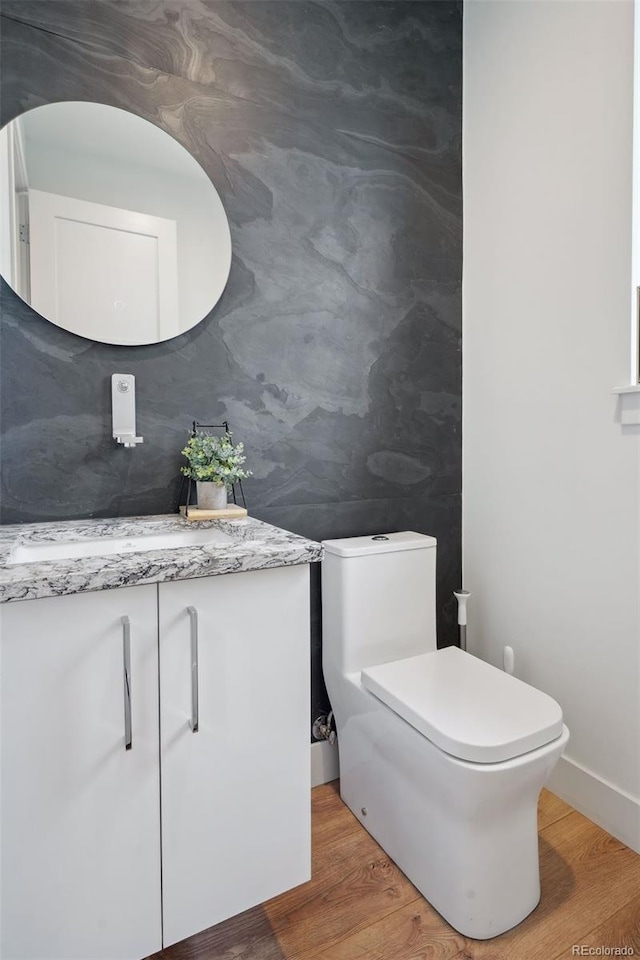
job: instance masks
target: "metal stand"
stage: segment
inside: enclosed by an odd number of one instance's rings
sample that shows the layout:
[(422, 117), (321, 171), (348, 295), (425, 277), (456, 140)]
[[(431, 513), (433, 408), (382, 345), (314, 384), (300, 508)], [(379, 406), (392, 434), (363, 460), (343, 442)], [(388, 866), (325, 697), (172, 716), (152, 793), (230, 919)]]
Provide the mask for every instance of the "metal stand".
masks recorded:
[[(195, 502), (192, 502), (192, 493), (197, 494), (197, 493), (194, 482), (191, 477), (188, 478), (183, 476), (178, 502), (178, 513), (181, 505), (185, 505), (188, 511), (188, 506), (197, 506), (197, 495)], [(196, 420), (192, 420), (192, 437), (196, 436), (198, 430), (217, 429), (224, 429), (225, 433), (230, 433), (229, 424), (226, 420), (219, 424), (214, 424), (202, 423)], [(242, 505), (246, 510), (247, 506), (241, 480), (237, 481), (242, 501)], [(236, 493), (236, 484), (231, 484), (231, 491), (234, 505), (238, 505)], [(187, 481), (187, 495), (185, 504), (182, 503), (185, 484)]]

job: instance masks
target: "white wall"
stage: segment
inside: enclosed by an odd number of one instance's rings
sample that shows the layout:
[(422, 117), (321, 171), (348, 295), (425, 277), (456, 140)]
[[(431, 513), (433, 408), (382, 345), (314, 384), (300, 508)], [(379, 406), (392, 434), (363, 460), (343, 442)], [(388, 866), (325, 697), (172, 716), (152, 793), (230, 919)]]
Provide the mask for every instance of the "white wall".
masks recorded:
[(614, 387), (629, 383), (632, 178), (633, 8), (626, 0), (595, 2), (469, 0), (465, 3), (463, 133), (464, 194), (463, 369), (463, 524), (464, 584), (471, 592), (469, 650), (500, 666), (504, 644), (514, 646), (517, 675), (555, 696), (563, 708), (572, 739), (550, 787), (640, 851), (640, 523), (640, 427), (620, 427)]

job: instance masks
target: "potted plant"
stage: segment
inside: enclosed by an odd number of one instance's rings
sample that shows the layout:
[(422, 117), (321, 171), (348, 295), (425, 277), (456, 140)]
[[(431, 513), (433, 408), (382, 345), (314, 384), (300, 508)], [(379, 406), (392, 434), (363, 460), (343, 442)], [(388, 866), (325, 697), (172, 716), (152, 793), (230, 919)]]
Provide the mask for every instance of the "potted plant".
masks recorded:
[(246, 459), (243, 453), (243, 443), (233, 444), (231, 432), (226, 432), (220, 436), (214, 436), (198, 431), (189, 440), (185, 447), (180, 453), (188, 459), (188, 465), (180, 467), (182, 474), (196, 481), (198, 507), (205, 509), (224, 509), (227, 505), (227, 493), (230, 485), (251, 475), (250, 471), (244, 470), (242, 466)]

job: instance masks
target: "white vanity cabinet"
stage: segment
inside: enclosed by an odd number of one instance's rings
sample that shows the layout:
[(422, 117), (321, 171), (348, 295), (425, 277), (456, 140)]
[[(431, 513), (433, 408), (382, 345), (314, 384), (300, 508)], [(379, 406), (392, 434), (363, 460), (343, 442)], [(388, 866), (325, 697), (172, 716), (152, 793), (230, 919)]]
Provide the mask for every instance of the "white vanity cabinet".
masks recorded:
[[(138, 960), (310, 878), (309, 662), (309, 565), (285, 567), (2, 604), (1, 791), (2, 889), (1, 960)], [(126, 637), (130, 638), (131, 749), (126, 749), (125, 662)]]
[[(165, 946), (266, 900), (310, 878), (310, 849), (309, 642), (309, 578), (307, 566), (293, 566), (225, 576), (161, 584), (159, 594), (160, 646), (163, 891), (164, 942)], [(191, 683), (191, 663), (198, 681), (197, 731)], [(192, 640), (197, 631), (197, 658), (191, 659)]]
[[(150, 585), (101, 592), (26, 601), (2, 605), (0, 726), (1, 736), (1, 955), (4, 960), (113, 960), (146, 956), (161, 947), (159, 775), (158, 760), (157, 587)], [(125, 749), (124, 656), (127, 632), (130, 638), (131, 749)]]

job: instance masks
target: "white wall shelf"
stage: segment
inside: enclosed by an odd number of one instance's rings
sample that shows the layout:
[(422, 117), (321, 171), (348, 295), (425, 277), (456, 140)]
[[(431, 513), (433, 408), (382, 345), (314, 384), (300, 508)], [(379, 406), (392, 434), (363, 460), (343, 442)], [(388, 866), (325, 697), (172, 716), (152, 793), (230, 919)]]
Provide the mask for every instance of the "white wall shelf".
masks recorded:
[(640, 425), (640, 383), (614, 388), (612, 392), (620, 397), (619, 402), (620, 423), (623, 425)]

